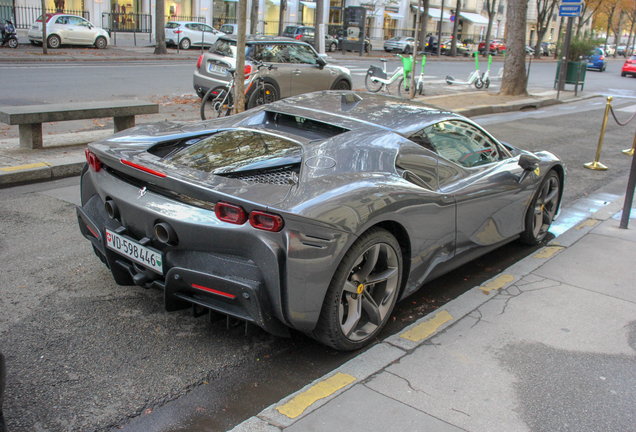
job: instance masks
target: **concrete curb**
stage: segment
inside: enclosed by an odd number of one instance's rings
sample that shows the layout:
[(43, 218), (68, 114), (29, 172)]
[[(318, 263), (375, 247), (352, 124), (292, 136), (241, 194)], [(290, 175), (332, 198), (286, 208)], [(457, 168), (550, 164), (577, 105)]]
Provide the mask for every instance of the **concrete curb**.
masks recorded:
[(23, 167), (0, 168), (0, 188), (35, 182), (54, 180), (62, 178), (80, 175), (82, 168), (86, 162), (83, 157), (67, 157), (69, 158), (59, 159), (51, 163), (44, 162), (21, 166)]
[[(399, 333), (392, 336), (328, 374), (316, 380), (302, 389), (274, 404), (235, 427), (231, 432), (275, 431), (290, 426), (326, 404), (361, 381), (381, 371), (438, 335), (448, 328), (461, 321), (486, 303), (496, 298), (505, 290), (519, 290), (515, 285), (527, 283), (523, 279), (589, 233), (599, 222), (609, 219), (622, 208), (623, 196), (597, 211), (588, 218), (552, 241), (546, 246), (508, 268), (482, 285), (475, 287), (409, 326)], [(292, 418), (280, 413), (280, 409), (291, 401), (309, 392), (314, 388), (337, 374), (347, 374), (351, 371), (360, 371), (353, 381), (307, 406), (300, 414)], [(368, 367), (369, 359), (373, 360), (373, 367)]]

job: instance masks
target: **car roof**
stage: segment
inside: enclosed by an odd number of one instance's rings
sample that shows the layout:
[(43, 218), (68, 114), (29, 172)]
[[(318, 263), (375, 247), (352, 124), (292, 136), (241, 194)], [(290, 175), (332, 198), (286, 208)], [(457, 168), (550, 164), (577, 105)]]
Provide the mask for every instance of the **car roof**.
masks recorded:
[(202, 23), (193, 21), (169, 21), (165, 24), (171, 23), (184, 24), (203, 24), (207, 25), (206, 23)]
[[(281, 36), (254, 35), (253, 35), (246, 35), (246, 43), (264, 43), (279, 42), (290, 43), (307, 44), (304, 42), (287, 37)], [(236, 41), (237, 39), (237, 35), (225, 35), (218, 38), (221, 39)]]
[[(417, 101), (412, 101), (397, 97), (363, 92), (322, 91), (287, 98), (267, 105), (266, 110), (305, 117), (349, 129), (371, 128), (389, 130), (407, 137), (427, 126), (444, 119), (453, 118), (464, 118), (455, 113), (443, 108)], [(346, 96), (355, 102), (345, 103)]]

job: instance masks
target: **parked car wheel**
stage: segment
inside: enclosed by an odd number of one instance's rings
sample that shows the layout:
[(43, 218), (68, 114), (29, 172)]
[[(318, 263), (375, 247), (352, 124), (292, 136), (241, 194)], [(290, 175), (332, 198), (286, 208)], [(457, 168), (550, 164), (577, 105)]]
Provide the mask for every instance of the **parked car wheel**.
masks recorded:
[(47, 43), (48, 47), (52, 49), (56, 49), (60, 47), (61, 43), (61, 42), (60, 38), (56, 35), (50, 35), (47, 39)]
[(107, 42), (105, 38), (103, 37), (98, 37), (95, 42), (95, 47), (98, 49), (105, 49), (107, 46)]
[(180, 41), (180, 48), (184, 50), (188, 50), (190, 48), (191, 44), (190, 40), (186, 38), (185, 38)]
[(342, 91), (351, 90), (351, 86), (347, 81), (343, 80), (340, 81), (334, 85), (333, 90), (338, 90)]
[(331, 52), (335, 52), (337, 49), (337, 44), (334, 42), (329, 45), (329, 51)]
[(621, 77), (625, 77), (628, 75), (624, 72), (622, 72), (621, 75)]
[(273, 102), (278, 100), (276, 89), (272, 84), (268, 83), (264, 83), (263, 88), (257, 88), (252, 94), (249, 99), (248, 105), (248, 109)]
[(340, 350), (354, 350), (363, 346), (376, 336), (388, 320), (399, 295), (403, 267), (401, 249), (396, 239), (386, 229), (374, 228), (365, 233), (356, 241), (345, 255), (334, 275), (325, 298), (318, 324), (313, 334), (315, 338), (327, 345)]
[(405, 54), (409, 54), (410, 52), (410, 46), (407, 44), (403, 50), (404, 55)]
[(552, 170), (546, 176), (536, 194), (527, 212), (525, 222), (525, 230), (521, 233), (520, 240), (524, 243), (530, 245), (536, 245), (543, 241), (547, 234), (559, 206), (560, 194), (560, 183), (559, 178), (556, 172)]

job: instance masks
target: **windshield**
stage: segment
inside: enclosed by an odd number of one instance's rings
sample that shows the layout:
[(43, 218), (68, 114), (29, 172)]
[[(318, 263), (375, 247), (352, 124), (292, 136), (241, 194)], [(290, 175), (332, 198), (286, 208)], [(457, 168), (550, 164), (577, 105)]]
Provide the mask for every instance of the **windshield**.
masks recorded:
[(166, 29), (171, 29), (179, 27), (179, 24), (175, 22), (167, 22), (165, 26)]

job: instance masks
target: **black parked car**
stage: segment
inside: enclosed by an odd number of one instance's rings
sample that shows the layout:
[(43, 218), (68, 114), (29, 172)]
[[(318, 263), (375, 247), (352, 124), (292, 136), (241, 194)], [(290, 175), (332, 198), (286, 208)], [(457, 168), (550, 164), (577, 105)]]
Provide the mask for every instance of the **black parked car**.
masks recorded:
[[(337, 40), (339, 50), (342, 50), (342, 44), (345, 38), (345, 30), (343, 29), (339, 29), (336, 34), (337, 35), (332, 36)], [(370, 39), (366, 36), (365, 39), (364, 51), (368, 53), (372, 50), (372, 45)]]

